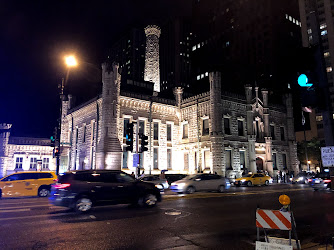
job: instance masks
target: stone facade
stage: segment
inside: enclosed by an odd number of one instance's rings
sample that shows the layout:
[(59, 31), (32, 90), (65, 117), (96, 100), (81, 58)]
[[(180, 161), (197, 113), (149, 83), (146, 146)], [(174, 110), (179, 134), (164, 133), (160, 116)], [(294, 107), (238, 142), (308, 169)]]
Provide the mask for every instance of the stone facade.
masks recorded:
[(37, 171), (41, 170), (46, 171), (56, 171), (56, 160), (53, 156), (53, 147), (50, 146), (50, 139), (33, 138), (23, 137), (11, 137), (10, 132), (11, 124), (0, 124), (0, 178), (7, 175), (20, 171)]
[[(178, 173), (215, 172), (230, 177), (240, 177), (243, 173), (264, 171), (273, 176), (277, 175), (278, 171), (298, 171), (297, 158), (297, 149), (294, 135), (291, 94), (287, 94), (284, 98), (284, 106), (273, 105), (269, 103), (268, 91), (264, 90), (259, 91), (258, 87), (245, 86), (245, 96), (241, 96), (230, 93), (222, 93), (222, 85), (227, 84), (218, 72), (210, 72), (209, 79), (210, 91), (186, 99), (182, 99), (183, 89), (179, 87), (174, 89), (175, 100), (162, 99), (156, 95), (147, 95), (139, 93), (122, 92), (120, 86), (121, 81), (117, 64), (103, 64), (102, 69), (103, 88), (101, 96), (77, 107), (71, 107), (69, 99), (63, 101), (63, 110), (67, 110), (62, 117), (61, 146), (61, 171), (85, 169), (121, 169), (130, 173), (137, 169), (133, 165), (133, 156), (138, 150), (138, 132), (143, 133), (149, 137), (148, 151), (140, 154), (140, 168), (147, 173), (158, 173), (162, 170), (167, 170), (171, 173)], [(146, 26), (145, 31), (147, 37), (145, 75), (144, 79), (154, 83), (154, 92), (158, 92), (159, 80), (159, 44), (160, 28), (156, 26)], [(125, 124), (134, 123), (134, 152), (126, 152)]]

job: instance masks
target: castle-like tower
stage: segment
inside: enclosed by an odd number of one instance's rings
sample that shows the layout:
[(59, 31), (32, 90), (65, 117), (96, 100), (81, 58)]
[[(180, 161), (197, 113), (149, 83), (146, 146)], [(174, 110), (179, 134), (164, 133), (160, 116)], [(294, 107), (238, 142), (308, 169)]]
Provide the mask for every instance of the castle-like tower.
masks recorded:
[(145, 81), (149, 81), (154, 83), (154, 91), (159, 92), (160, 92), (160, 77), (159, 54), (159, 38), (161, 33), (161, 29), (158, 26), (154, 25), (150, 25), (145, 28), (146, 40), (145, 64), (144, 73), (144, 79)]
[(121, 169), (122, 152), (119, 139), (118, 138), (118, 119), (120, 110), (119, 106), (120, 86), (120, 81), (121, 77), (118, 71), (119, 65), (114, 62), (112, 66), (107, 63), (102, 64), (102, 80), (103, 84), (102, 95), (102, 110), (101, 133), (101, 138), (97, 150), (97, 169)]

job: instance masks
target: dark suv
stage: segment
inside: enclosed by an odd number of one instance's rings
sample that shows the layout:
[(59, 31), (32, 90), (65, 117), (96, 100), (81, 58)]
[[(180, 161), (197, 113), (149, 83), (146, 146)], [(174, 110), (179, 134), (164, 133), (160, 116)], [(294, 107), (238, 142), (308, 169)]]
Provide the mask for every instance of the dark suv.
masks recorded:
[(161, 201), (161, 197), (159, 189), (153, 184), (137, 180), (131, 176), (119, 170), (85, 170), (81, 171), (72, 171), (59, 176), (58, 183), (52, 186), (50, 201), (53, 205), (72, 208), (79, 212), (87, 212), (94, 206), (110, 204), (141, 204), (148, 207), (152, 207), (156, 205), (157, 201)]

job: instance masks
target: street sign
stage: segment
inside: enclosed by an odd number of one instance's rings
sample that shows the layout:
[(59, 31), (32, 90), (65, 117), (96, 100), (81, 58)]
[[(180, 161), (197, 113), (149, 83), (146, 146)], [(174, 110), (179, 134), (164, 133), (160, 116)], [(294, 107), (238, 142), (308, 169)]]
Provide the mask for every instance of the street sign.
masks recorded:
[(133, 154), (133, 167), (137, 167), (139, 164), (139, 154)]
[(288, 245), (283, 245), (271, 243), (256, 241), (256, 250), (293, 250), (293, 247)]
[(322, 162), (324, 167), (334, 167), (334, 147), (322, 147), (321, 150), (321, 154)]

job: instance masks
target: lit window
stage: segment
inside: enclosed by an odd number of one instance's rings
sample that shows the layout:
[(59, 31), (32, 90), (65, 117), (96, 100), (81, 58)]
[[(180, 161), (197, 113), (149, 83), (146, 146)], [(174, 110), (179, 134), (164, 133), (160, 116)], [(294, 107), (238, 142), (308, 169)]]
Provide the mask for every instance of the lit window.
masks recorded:
[(321, 30), (321, 34), (322, 36), (327, 35), (327, 30), (323, 30), (322, 32)]
[(201, 74), (201, 79), (204, 78), (204, 74)]
[(192, 47), (192, 51), (195, 51), (196, 49), (196, 45)]
[(200, 80), (200, 75), (198, 75), (197, 78), (197, 80)]
[(309, 36), (309, 41), (312, 41), (313, 37), (311, 36)]
[(15, 168), (19, 168), (22, 169), (23, 159), (23, 157), (17, 157), (16, 159), (16, 163)]
[(180, 53), (180, 56), (182, 56), (182, 53)]
[(293, 23), (297, 22), (296, 21), (293, 17)]
[(206, 71), (205, 76), (208, 76), (208, 72), (207, 73)]
[(202, 129), (202, 135), (209, 135), (209, 119), (205, 119), (203, 120)]
[(324, 120), (323, 119), (322, 115), (317, 115), (316, 117), (316, 121), (320, 122), (320, 121)]
[(332, 67), (327, 67), (326, 70), (328, 73), (331, 72), (332, 72)]
[(43, 162), (42, 167), (44, 169), (48, 169), (49, 167), (49, 158), (43, 158)]
[(320, 25), (320, 29), (324, 29), (328, 26), (326, 25), (328, 24), (324, 23)]
[(182, 42), (179, 43), (182, 44)]
[(229, 12), (229, 8), (228, 9), (227, 7), (226, 12)]
[(292, 21), (292, 17), (290, 16), (289, 15), (289, 20)]
[(290, 18), (289, 17), (288, 14), (285, 14), (286, 19)]
[(299, 24), (300, 28), (302, 25), (301, 21)]
[(200, 48), (200, 44), (201, 43), (197, 44), (197, 48)]
[(36, 169), (37, 167), (37, 158), (30, 158), (30, 169)]
[(228, 40), (226, 43), (226, 47), (230, 45), (230, 42)]
[(183, 125), (183, 131), (182, 138), (184, 139), (188, 138), (188, 123), (184, 124)]
[(296, 24), (299, 25), (299, 21), (297, 20), (296, 19)]
[(329, 52), (325, 52), (324, 55), (325, 58), (330, 56), (330, 53)]

